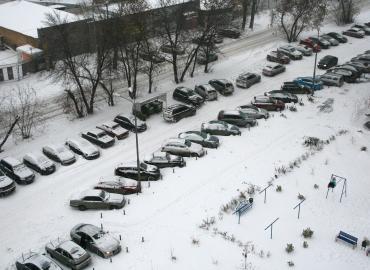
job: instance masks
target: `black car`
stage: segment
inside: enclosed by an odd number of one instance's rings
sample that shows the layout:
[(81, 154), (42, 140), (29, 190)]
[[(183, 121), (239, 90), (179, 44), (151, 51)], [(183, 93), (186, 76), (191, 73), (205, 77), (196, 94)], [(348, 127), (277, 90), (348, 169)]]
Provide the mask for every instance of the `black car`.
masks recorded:
[[(122, 114), (120, 114), (115, 117), (113, 121), (119, 124), (124, 128), (133, 132), (135, 132), (135, 121), (134, 116), (129, 116), (129, 117)], [(137, 130), (138, 132), (142, 132), (146, 130), (147, 128), (147, 126), (145, 122), (140, 120), (141, 119), (137, 119)]]
[(298, 97), (294, 94), (289, 93), (281, 90), (271, 90), (273, 91), (265, 92), (265, 96), (267, 96), (281, 101), (285, 103), (297, 103), (298, 101)]
[(157, 166), (151, 165), (141, 162), (140, 163), (140, 180), (138, 174), (139, 170), (138, 170), (136, 162), (132, 162), (134, 163), (119, 165), (115, 170), (115, 175), (116, 175), (132, 179), (139, 181), (151, 181), (158, 180), (161, 176), (160, 172)]
[(345, 43), (349, 40), (347, 38), (340, 34), (335, 32), (329, 32), (331, 33), (327, 33), (327, 35), (335, 39), (341, 43)]
[(329, 49), (330, 45), (330, 41), (329, 43), (328, 41), (324, 39), (319, 37), (320, 38), (314, 37), (309, 37), (314, 43), (319, 45), (321, 48), (325, 49)]
[(163, 114), (164, 121), (165, 120), (169, 122), (177, 122), (183, 118), (195, 115), (196, 114), (196, 110), (195, 107), (187, 105), (179, 104), (173, 104), (164, 109)]
[(282, 86), (281, 85), (281, 90), (288, 93), (295, 94), (313, 94), (313, 90), (307, 87), (301, 85), (294, 81), (287, 81), (289, 82), (284, 82)]
[(253, 118), (248, 117), (247, 115), (238, 110), (233, 110), (227, 111), (221, 110), (218, 115), (218, 119), (219, 121), (223, 121), (230, 124), (235, 125), (239, 127), (248, 127), (255, 126), (258, 122)]
[(150, 165), (153, 165), (159, 168), (174, 167), (182, 167), (186, 166), (186, 163), (183, 157), (177, 155), (173, 155), (166, 152), (158, 151), (149, 155), (144, 158), (144, 162)]
[(185, 103), (190, 104), (194, 106), (199, 106), (204, 103), (204, 98), (197, 94), (194, 90), (187, 87), (180, 86), (175, 89), (173, 93), (173, 98), (178, 101), (184, 102)]
[(94, 144), (99, 146), (103, 148), (107, 148), (113, 146), (115, 142), (115, 139), (108, 135), (107, 134), (105, 131), (95, 128), (92, 129), (86, 132), (81, 133), (81, 137), (89, 141)]
[(209, 84), (215, 88), (219, 93), (225, 96), (230, 95), (234, 92), (234, 87), (232, 83), (228, 80), (224, 79), (213, 79), (209, 81)]
[(338, 58), (334, 56), (328, 55), (326, 55), (320, 60), (318, 64), (318, 68), (323, 69), (328, 69), (332, 67), (337, 65), (338, 63)]
[(230, 28), (221, 28), (223, 29), (218, 29), (217, 33), (221, 36), (235, 39), (240, 37), (241, 33), (238, 29)]
[(21, 162), (17, 159), (10, 157), (6, 157), (0, 160), (0, 170), (2, 170), (5, 175), (12, 179), (19, 184), (29, 184), (33, 182), (35, 178), (35, 174), (29, 169)]

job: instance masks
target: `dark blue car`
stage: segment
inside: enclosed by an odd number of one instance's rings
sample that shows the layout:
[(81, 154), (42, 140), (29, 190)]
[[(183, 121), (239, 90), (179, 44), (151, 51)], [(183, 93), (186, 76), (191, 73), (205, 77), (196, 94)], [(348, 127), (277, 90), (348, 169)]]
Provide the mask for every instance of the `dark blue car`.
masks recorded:
[(298, 77), (293, 81), (300, 85), (311, 89), (317, 91), (315, 90), (319, 90), (323, 89), (323, 84), (317, 77), (314, 81), (313, 78), (314, 77)]

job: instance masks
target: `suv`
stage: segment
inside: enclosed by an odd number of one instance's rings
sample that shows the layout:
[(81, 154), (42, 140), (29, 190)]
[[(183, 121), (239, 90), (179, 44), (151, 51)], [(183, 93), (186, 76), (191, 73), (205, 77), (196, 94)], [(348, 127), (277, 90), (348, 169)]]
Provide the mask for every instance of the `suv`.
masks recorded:
[(347, 38), (340, 34), (335, 32), (331, 32), (327, 33), (327, 35), (335, 39), (341, 43), (345, 43), (349, 40)]
[(313, 90), (309, 88), (299, 84), (297, 82), (293, 81), (287, 81), (289, 82), (284, 82), (281, 88), (282, 91), (287, 92), (293, 94), (313, 94)]
[(323, 69), (327, 69), (337, 65), (338, 63), (338, 58), (334, 56), (328, 55), (326, 55), (320, 60), (318, 64), (318, 68)]
[(177, 122), (183, 118), (195, 115), (196, 113), (196, 109), (192, 106), (185, 105), (181, 104), (173, 104), (164, 109), (163, 114), (164, 121), (165, 120), (169, 122)]
[(0, 169), (0, 198), (1, 196), (5, 196), (9, 194), (10, 194), (15, 191), (16, 187), (14, 181), (3, 174), (3, 173)]
[(298, 60), (302, 59), (302, 53), (295, 49), (293, 46), (289, 45), (285, 45), (278, 48), (277, 51), (282, 53), (289, 57), (290, 59), (294, 60)]
[(204, 103), (204, 98), (194, 92), (195, 91), (191, 89), (186, 87), (180, 86), (175, 89), (173, 93), (173, 98), (178, 101), (184, 102), (190, 104), (194, 106), (199, 106)]
[(192, 157), (202, 157), (205, 153), (204, 149), (203, 148), (200, 144), (190, 142), (190, 141), (183, 139), (175, 138), (171, 138), (166, 141), (166, 142), (162, 144), (161, 150), (162, 152), (166, 152), (170, 154), (181, 156)]
[(248, 88), (252, 85), (261, 81), (261, 77), (259, 74), (253, 73), (241, 73), (236, 80), (236, 85), (239, 87), (244, 88)]
[(136, 161), (131, 163), (117, 166), (115, 169), (115, 175), (132, 179), (139, 181), (151, 181), (158, 180), (161, 176), (160, 172), (157, 166), (151, 165), (142, 162), (141, 161), (139, 166), (140, 170), (140, 179), (138, 179), (138, 170)]
[(15, 181), (19, 184), (29, 184), (33, 182), (35, 178), (35, 174), (23, 164), (23, 163), (16, 159), (11, 157), (6, 157), (0, 160), (0, 168), (4, 173), (7, 176)]
[[(121, 125), (121, 127), (122, 127), (133, 132), (135, 132), (135, 121), (134, 116), (129, 116), (129, 117), (122, 114), (120, 114), (116, 116), (113, 121)], [(136, 119), (137, 121), (137, 132), (140, 132), (138, 133), (145, 131), (147, 128), (147, 126), (145, 122), (140, 120), (141, 119)]]
[(219, 93), (225, 96), (230, 95), (234, 92), (234, 87), (232, 83), (228, 80), (224, 79), (214, 79), (209, 81), (209, 84), (215, 88)]
[(217, 100), (218, 96), (217, 92), (214, 88), (214, 87), (209, 84), (204, 84), (200, 85), (196, 85), (194, 91), (201, 96), (206, 100), (209, 101), (213, 100)]
[(107, 148), (113, 146), (114, 142), (115, 144), (115, 139), (106, 134), (106, 132), (100, 129), (94, 128), (84, 133), (81, 133), (81, 137), (91, 142), (92, 143), (97, 145), (103, 148)]
[(283, 52), (277, 51), (272, 51), (267, 54), (266, 58), (268, 61), (275, 62), (281, 64), (289, 64), (290, 62), (290, 58), (282, 53)]
[(222, 121), (241, 127), (246, 127), (255, 126), (257, 122), (256, 123), (256, 119), (250, 118), (245, 114), (238, 110), (233, 110), (227, 111), (221, 110), (218, 115), (218, 120)]
[(241, 33), (239, 30), (232, 28), (222, 28), (224, 29), (220, 29), (216, 32), (221, 36), (235, 39), (240, 37)]

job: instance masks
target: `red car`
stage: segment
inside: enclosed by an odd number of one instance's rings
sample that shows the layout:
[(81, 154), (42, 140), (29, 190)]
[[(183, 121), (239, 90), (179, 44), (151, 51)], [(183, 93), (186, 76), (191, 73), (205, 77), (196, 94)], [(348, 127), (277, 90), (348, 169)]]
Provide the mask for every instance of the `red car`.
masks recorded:
[(314, 53), (322, 51), (321, 50), (321, 49), (320, 45), (316, 43), (312, 40), (310, 38), (300, 39), (300, 44), (304, 44), (305, 45), (312, 49)]
[(255, 96), (253, 102), (252, 100), (251, 104), (259, 108), (266, 109), (264, 110), (271, 111), (281, 111), (285, 109), (285, 103), (279, 100), (266, 96)]

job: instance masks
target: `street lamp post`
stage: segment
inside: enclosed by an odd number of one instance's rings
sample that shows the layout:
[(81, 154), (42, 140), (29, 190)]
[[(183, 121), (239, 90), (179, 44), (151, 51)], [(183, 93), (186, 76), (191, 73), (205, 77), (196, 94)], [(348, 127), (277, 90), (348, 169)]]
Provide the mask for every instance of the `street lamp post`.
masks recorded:
[[(315, 85), (316, 77), (316, 73), (317, 57), (318, 49), (316, 46), (315, 59), (314, 63), (313, 78), (313, 91), (315, 91)], [(317, 37), (319, 40), (319, 33), (320, 29), (318, 27), (317, 29)]]

